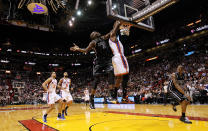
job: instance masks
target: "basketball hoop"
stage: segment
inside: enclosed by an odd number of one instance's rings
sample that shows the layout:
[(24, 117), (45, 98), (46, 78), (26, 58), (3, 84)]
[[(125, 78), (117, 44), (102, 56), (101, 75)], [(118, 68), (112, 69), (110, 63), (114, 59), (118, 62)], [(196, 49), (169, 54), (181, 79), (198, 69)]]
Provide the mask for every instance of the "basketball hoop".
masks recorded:
[(124, 23), (126, 24), (122, 24), (120, 27), (120, 34), (123, 35), (129, 36), (130, 34), (130, 29), (132, 25), (128, 23)]

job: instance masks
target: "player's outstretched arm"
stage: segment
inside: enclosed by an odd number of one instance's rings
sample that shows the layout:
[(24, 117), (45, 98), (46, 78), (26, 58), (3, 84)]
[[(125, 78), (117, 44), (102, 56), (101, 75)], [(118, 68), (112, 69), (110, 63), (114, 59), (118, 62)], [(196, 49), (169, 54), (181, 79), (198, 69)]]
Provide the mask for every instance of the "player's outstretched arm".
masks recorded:
[(49, 78), (42, 84), (42, 86), (46, 92), (48, 90), (47, 87), (47, 86), (52, 80), (53, 79)]
[(102, 39), (107, 40), (110, 38), (110, 31), (108, 34), (101, 36)]
[(72, 51), (76, 51), (84, 53), (88, 53), (90, 51), (94, 49), (96, 43), (93, 41), (91, 41), (88, 46), (87, 48), (83, 49), (79, 48), (75, 43), (74, 46), (69, 49)]
[(112, 31), (110, 33), (110, 37), (111, 41), (116, 41), (116, 34), (119, 29), (121, 22), (120, 21), (116, 21), (114, 24)]

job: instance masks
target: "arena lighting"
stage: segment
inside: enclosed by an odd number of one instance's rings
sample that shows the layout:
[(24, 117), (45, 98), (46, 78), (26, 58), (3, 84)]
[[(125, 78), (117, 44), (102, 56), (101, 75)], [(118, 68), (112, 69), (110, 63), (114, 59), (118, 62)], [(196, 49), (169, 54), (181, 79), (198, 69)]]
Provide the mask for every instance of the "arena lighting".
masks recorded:
[(32, 62), (25, 62), (25, 64), (30, 65), (36, 65), (36, 63)]
[(156, 45), (161, 45), (170, 41), (170, 39), (166, 39), (159, 42), (156, 42)]
[(90, 54), (95, 54), (95, 52), (93, 51), (91, 51)]
[(80, 66), (82, 64), (80, 63), (75, 63), (73, 64), (72, 62), (72, 66)]
[(112, 7), (112, 11), (113, 10), (117, 8), (117, 5), (115, 3)]
[(207, 29), (208, 29), (208, 25), (204, 25), (204, 26), (199, 27), (195, 30), (197, 31), (201, 31)]
[(12, 72), (10, 70), (6, 70), (5, 72), (6, 74), (10, 74)]
[(3, 63), (9, 63), (11, 61), (5, 60), (1, 60), (0, 62)]
[(191, 51), (186, 54), (183, 56), (189, 56), (195, 53), (195, 51)]
[(88, 5), (92, 5), (92, 1), (90, 0), (88, 0)]
[(77, 13), (78, 17), (79, 16), (82, 14), (80, 10), (78, 10)]
[(58, 64), (49, 64), (49, 66), (51, 66), (56, 67), (60, 65)]
[[(49, 56), (51, 54), (47, 53), (34, 52), (34, 54), (37, 55), (44, 55)], [(31, 51), (30, 53), (32, 54), (33, 52)]]
[(75, 21), (75, 17), (72, 17), (71, 20), (74, 21)]
[(73, 26), (73, 23), (70, 19), (68, 23), (70, 27)]
[(0, 52), (2, 49), (3, 48), (0, 48)]
[(34, 52), (34, 54), (39, 55), (40, 55), (42, 54), (38, 52)]
[(193, 29), (192, 28), (191, 33), (194, 33), (196, 31)]
[(149, 61), (153, 60), (158, 59), (158, 56), (154, 57), (151, 58), (145, 60), (147, 61)]
[(39, 75), (42, 73), (38, 72), (35, 74)]
[(19, 51), (21, 50), (17, 50), (17, 53), (21, 52)]
[(80, 66), (82, 64), (78, 63), (73, 64), (76, 66)]
[(196, 24), (201, 22), (201, 18), (200, 20), (198, 20), (195, 22)]
[(139, 45), (134, 45), (130, 47), (132, 48), (132, 49), (138, 46)]
[(138, 49), (133, 52), (137, 53), (143, 51), (141, 50), (143, 49)]
[(191, 26), (195, 24), (193, 23), (191, 23), (186, 26)]
[(21, 51), (21, 53), (27, 53), (27, 51)]
[(7, 49), (7, 52), (11, 52), (13, 50), (11, 49)]

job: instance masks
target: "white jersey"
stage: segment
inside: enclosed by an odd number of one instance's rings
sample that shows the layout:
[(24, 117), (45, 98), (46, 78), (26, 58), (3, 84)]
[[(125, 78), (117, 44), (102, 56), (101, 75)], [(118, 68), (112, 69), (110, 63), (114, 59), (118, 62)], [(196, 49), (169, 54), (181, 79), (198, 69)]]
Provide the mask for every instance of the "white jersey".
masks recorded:
[(116, 43), (114, 42), (109, 39), (109, 44), (114, 56), (124, 56), (124, 51), (122, 43), (121, 43), (118, 39)]
[(114, 69), (114, 72), (115, 76), (124, 75), (128, 74), (129, 72), (129, 67), (126, 57), (124, 55), (124, 49), (122, 44), (118, 39), (117, 42), (114, 42), (109, 39), (109, 45), (112, 51), (114, 56), (113, 55), (112, 61)]
[(51, 79), (53, 80), (49, 83), (47, 89), (48, 87), (48, 92), (52, 93), (56, 93), (57, 80), (55, 79)]
[(62, 98), (68, 102), (71, 101), (73, 101), (73, 99), (69, 90), (70, 84), (71, 86), (71, 79), (69, 78), (62, 78), (62, 85), (60, 95)]
[(85, 98), (84, 96), (85, 101), (89, 101), (90, 97), (89, 99), (89, 91), (88, 90), (84, 90)]
[(62, 78), (63, 82), (62, 80), (62, 86), (61, 90), (66, 91), (64, 92), (69, 92), (69, 88), (71, 84), (71, 79), (67, 78)]
[(167, 90), (168, 86), (166, 85), (162, 88), (164, 88), (164, 93), (165, 93), (169, 92)]
[(85, 97), (88, 96), (89, 96), (89, 91), (88, 90), (84, 90)]
[(62, 98), (58, 95), (56, 93), (57, 80), (56, 79), (52, 79), (52, 80), (48, 85), (48, 91), (46, 96), (45, 94), (46, 99), (48, 104), (56, 104), (54, 103), (61, 99)]

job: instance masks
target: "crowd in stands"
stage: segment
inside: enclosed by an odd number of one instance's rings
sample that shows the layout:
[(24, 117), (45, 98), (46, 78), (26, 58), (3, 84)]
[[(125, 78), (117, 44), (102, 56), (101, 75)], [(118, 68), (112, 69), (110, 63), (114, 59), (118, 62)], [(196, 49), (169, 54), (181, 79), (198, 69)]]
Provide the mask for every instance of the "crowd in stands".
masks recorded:
[[(131, 67), (130, 77), (128, 87), (128, 96), (134, 96), (135, 100), (135, 103), (151, 103), (155, 104), (164, 102), (164, 83), (168, 83), (171, 73), (175, 72), (178, 65), (183, 65), (185, 69), (186, 73), (186, 91), (191, 97), (194, 103), (199, 103), (201, 104), (208, 103), (208, 81), (206, 67), (207, 66), (205, 62), (208, 60), (208, 55), (203, 53), (199, 54), (195, 54), (191, 56), (177, 58), (173, 60), (164, 59), (160, 62), (154, 63), (147, 63), (139, 65), (139, 64)], [(39, 75), (29, 72), (18, 72), (9, 74), (1, 73), (0, 82), (0, 101), (1, 105), (10, 104), (28, 104), (45, 103), (42, 100), (43, 89), (41, 86), (42, 82), (47, 79), (50, 75), (50, 73), (43, 73)], [(77, 77), (72, 80), (72, 87), (73, 89), (72, 94), (75, 99), (82, 99), (84, 95), (83, 91), (87, 87), (89, 90), (91, 85), (90, 79), (89, 81), (83, 81), (82, 77)], [(102, 81), (99, 82), (95, 97), (108, 97), (109, 95), (107, 79), (105, 78), (108, 76), (103, 76)], [(8, 79), (11, 79), (12, 90), (9, 89)], [(121, 87), (118, 91), (118, 96), (122, 96), (122, 90)], [(169, 102), (169, 97), (167, 102)], [(9, 75), (10, 77), (6, 76)]]
[[(208, 94), (207, 85), (208, 83), (205, 60), (206, 62), (208, 58), (207, 54), (197, 54), (195, 55), (186, 57), (186, 56), (178, 58), (173, 61), (163, 60), (162, 65), (161, 63), (155, 64), (148, 66), (143, 66), (132, 68), (132, 72), (130, 77), (130, 81), (133, 88), (139, 87), (137, 92), (133, 92), (133, 93), (128, 95), (130, 95), (135, 94), (137, 99), (141, 102), (142, 101), (145, 103), (161, 103), (163, 102), (164, 92), (164, 83), (168, 83), (170, 79), (170, 75), (174, 72), (176, 72), (176, 69), (178, 65), (183, 65), (185, 69), (186, 74), (185, 87), (187, 93), (189, 94), (193, 101), (195, 103), (199, 102), (201, 104), (207, 103), (208, 101)], [(138, 70), (139, 68), (139, 71), (135, 71)], [(131, 93), (131, 91), (128, 92)]]
[[(192, 99), (195, 104), (199, 103), (202, 104), (208, 103), (208, 82), (207, 73), (208, 65), (206, 61), (208, 60), (208, 55), (206, 50), (196, 52), (192, 55), (188, 56), (184, 56), (184, 54), (177, 54), (177, 49), (176, 51), (170, 50), (172, 51), (161, 52), (157, 54), (159, 58), (155, 60), (146, 62), (135, 59), (134, 61), (129, 61), (130, 66), (130, 70), (128, 86), (127, 93), (128, 91), (128, 96), (133, 96), (135, 100), (135, 103), (149, 103), (154, 104), (167, 102), (167, 103), (171, 102), (169, 97), (164, 101), (164, 89), (165, 83), (167, 84), (170, 79), (170, 75), (175, 72), (178, 65), (183, 65), (185, 69), (186, 76), (185, 85), (186, 93), (188, 93)], [(26, 104), (47, 103), (41, 100), (44, 92), (42, 87), (42, 83), (50, 76), (50, 72), (41, 72), (41, 74), (37, 75), (36, 72), (28, 71), (13, 71), (10, 73), (6, 73), (0, 70), (0, 105), (13, 104)], [(74, 75), (70, 74), (70, 76), (72, 79), (72, 83), (71, 87), (74, 89), (71, 92), (73, 97), (76, 102), (77, 99), (81, 100), (84, 95), (84, 89), (86, 88), (90, 89), (92, 82), (92, 69), (90, 68), (85, 71), (87, 72), (78, 73)], [(104, 97), (106, 98), (110, 96), (108, 88), (107, 76), (103, 76), (99, 84), (96, 92), (95, 97)], [(57, 72), (57, 81), (63, 76), (62, 72)], [(122, 96), (122, 87), (118, 91), (118, 96)]]
[[(189, 94), (193, 101), (193, 103), (199, 103), (201, 104), (208, 103), (208, 83), (206, 67), (205, 61), (207, 61), (208, 59), (208, 55), (204, 54), (197, 54), (190, 56), (186, 57), (186, 56), (178, 58), (175, 59), (170, 61), (168, 60), (162, 60), (161, 62), (155, 63), (150, 63), (146, 64), (136, 65), (129, 69), (131, 70), (128, 89), (128, 96), (134, 96), (136, 104), (137, 103), (153, 103), (155, 104), (160, 103), (164, 103), (164, 90), (165, 82), (167, 86), (169, 79), (170, 81), (170, 75), (175, 72), (178, 65), (183, 65), (185, 69), (186, 76), (185, 85), (186, 93)], [(95, 95), (97, 97), (105, 97), (109, 96), (108, 91), (107, 82), (103, 81), (99, 84), (97, 91)], [(121, 87), (118, 91), (118, 96), (122, 96), (122, 89)], [(170, 103), (170, 99), (168, 96), (168, 100), (166, 102)]]

